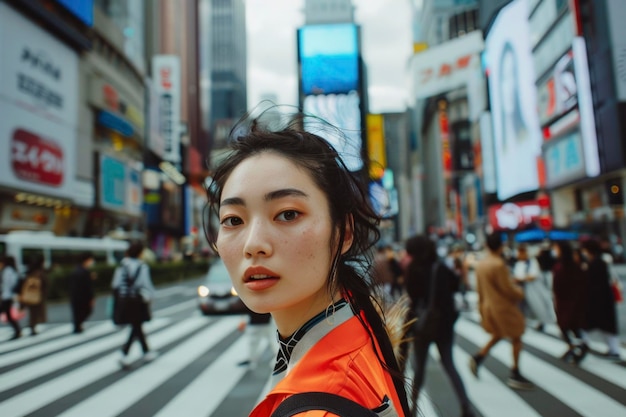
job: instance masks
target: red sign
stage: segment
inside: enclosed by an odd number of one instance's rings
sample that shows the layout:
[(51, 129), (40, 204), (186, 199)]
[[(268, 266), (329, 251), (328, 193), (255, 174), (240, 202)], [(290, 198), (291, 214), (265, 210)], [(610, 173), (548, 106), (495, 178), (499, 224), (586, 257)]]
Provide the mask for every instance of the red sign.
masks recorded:
[(45, 139), (35, 134), (22, 129), (17, 129), (14, 133), (12, 139), (12, 148), (11, 161), (14, 174), (20, 179), (32, 182), (54, 186), (60, 186), (63, 181), (63, 152), (61, 147), (56, 143), (49, 139)]
[(515, 230), (531, 224), (542, 215), (542, 209), (537, 201), (526, 201), (528, 202), (508, 203), (489, 207), (489, 221), (491, 226), (497, 231), (508, 230)]
[(464, 69), (468, 67), (471, 61), (472, 55), (471, 53), (459, 57), (455, 60), (450, 60), (452, 61), (442, 63), (439, 68), (431, 67), (423, 69), (420, 73), (420, 83), (425, 84), (435, 78), (442, 78), (451, 75), (455, 71)]
[(172, 77), (172, 72), (171, 68), (164, 67), (160, 69), (161, 81), (161, 85), (164, 90), (170, 90), (172, 87), (172, 82), (171, 75)]

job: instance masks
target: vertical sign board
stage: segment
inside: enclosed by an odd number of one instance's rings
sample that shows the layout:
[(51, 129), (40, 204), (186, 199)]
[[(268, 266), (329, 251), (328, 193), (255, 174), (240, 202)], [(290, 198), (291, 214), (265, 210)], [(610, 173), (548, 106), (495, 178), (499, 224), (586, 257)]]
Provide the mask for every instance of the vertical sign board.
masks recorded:
[(386, 165), (386, 157), (383, 116), (380, 114), (369, 114), (366, 116), (367, 130), (367, 145), (370, 168), (369, 167), (370, 178), (374, 179), (378, 179), (382, 178)]
[(180, 132), (181, 86), (180, 58), (174, 55), (154, 55), (152, 61), (152, 69), (154, 80), (154, 84), (157, 96), (158, 106), (159, 131), (164, 141), (164, 160), (176, 164), (181, 163), (180, 146)]

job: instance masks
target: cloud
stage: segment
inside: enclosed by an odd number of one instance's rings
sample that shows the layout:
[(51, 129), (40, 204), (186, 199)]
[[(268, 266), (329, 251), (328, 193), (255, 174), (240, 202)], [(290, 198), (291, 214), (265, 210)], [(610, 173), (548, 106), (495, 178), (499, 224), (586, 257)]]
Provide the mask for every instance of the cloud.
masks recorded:
[[(400, 111), (406, 107), (406, 98), (408, 89), (407, 78), (407, 62), (412, 52), (412, 11), (411, 0), (353, 0), (356, 9), (355, 16), (356, 23), (361, 25), (363, 57), (368, 70), (370, 112)], [(302, 0), (247, 0), (248, 80), (248, 98), (249, 106), (254, 106), (264, 94), (270, 93), (278, 95), (278, 100), (285, 104), (297, 104), (298, 95), (297, 82), (296, 29), (304, 23), (303, 9), (304, 5)]]

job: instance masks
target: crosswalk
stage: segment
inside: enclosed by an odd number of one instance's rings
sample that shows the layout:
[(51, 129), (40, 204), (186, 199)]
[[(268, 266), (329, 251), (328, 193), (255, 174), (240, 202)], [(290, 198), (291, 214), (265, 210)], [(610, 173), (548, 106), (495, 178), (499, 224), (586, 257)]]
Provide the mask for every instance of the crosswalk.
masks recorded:
[[(128, 370), (122, 370), (117, 361), (128, 330), (121, 330), (108, 321), (90, 322), (84, 334), (71, 334), (71, 324), (50, 324), (38, 335), (0, 343), (0, 416), (51, 416), (74, 417), (143, 416), (172, 417), (181, 415), (213, 417), (245, 416), (269, 388), (271, 351), (265, 346), (264, 363), (255, 369), (237, 366), (248, 354), (248, 341), (236, 327), (246, 316), (201, 317), (194, 304), (186, 301), (159, 310), (145, 327), (149, 345), (161, 355), (150, 363), (144, 363), (137, 344), (130, 351), (133, 362)], [(554, 416), (626, 416), (626, 367), (591, 354), (577, 367), (558, 360), (565, 348), (556, 328), (548, 326), (544, 333), (528, 329), (523, 338), (525, 346), (521, 359), (522, 372), (538, 386), (535, 391), (517, 392), (505, 385), (511, 358), (510, 344), (504, 342), (494, 347), (477, 380), (466, 367), (470, 356), (489, 339), (478, 324), (476, 313), (465, 313), (456, 324), (457, 343), (452, 354), (477, 414), (486, 417), (507, 415), (513, 417)], [(437, 352), (433, 346), (428, 366), (424, 391), (420, 398), (420, 415), (427, 417), (454, 416), (460, 414), (452, 391), (437, 361)], [(0, 340), (7, 340), (11, 332), (4, 326), (0, 330)], [(601, 351), (603, 343), (591, 347)]]

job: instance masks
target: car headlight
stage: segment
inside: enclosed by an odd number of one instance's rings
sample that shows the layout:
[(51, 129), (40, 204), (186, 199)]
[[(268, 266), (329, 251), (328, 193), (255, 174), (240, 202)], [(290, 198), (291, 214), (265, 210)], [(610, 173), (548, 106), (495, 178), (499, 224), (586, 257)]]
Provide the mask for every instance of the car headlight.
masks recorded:
[(238, 296), (238, 294), (234, 287), (231, 287), (231, 291), (230, 292), (232, 296)]
[(202, 285), (198, 287), (198, 295), (201, 297), (206, 297), (208, 296), (210, 292), (208, 287), (203, 285)]

